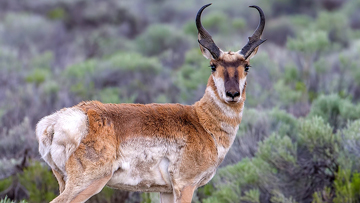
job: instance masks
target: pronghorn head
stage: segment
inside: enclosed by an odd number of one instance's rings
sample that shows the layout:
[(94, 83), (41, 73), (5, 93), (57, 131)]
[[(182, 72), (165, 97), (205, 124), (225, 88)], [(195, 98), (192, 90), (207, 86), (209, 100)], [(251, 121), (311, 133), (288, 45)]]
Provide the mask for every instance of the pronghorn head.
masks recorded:
[(246, 85), (246, 78), (250, 66), (249, 61), (256, 53), (259, 45), (266, 41), (261, 39), (260, 40), (265, 24), (265, 17), (263, 11), (257, 6), (249, 6), (258, 10), (260, 17), (260, 21), (256, 30), (249, 39), (248, 43), (240, 50), (236, 52), (228, 51), (230, 52), (225, 52), (218, 48), (210, 35), (202, 25), (200, 20), (203, 10), (212, 4), (206, 4), (198, 12), (196, 18), (196, 24), (198, 31), (198, 41), (202, 54), (208, 59), (210, 59), (210, 65), (212, 72), (209, 81), (213, 80), (214, 92), (222, 101), (228, 104), (234, 104), (239, 103), (242, 99), (244, 89)]

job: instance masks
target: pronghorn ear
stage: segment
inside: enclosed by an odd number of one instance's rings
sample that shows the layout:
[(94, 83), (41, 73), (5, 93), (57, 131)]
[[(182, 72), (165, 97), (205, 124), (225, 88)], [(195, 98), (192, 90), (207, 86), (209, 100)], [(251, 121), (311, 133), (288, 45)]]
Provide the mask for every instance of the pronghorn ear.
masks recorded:
[(254, 49), (254, 50), (246, 60), (248, 61), (255, 56), (259, 48), (259, 46)]
[[(249, 55), (246, 57), (245, 55), (244, 57), (246, 61), (248, 61), (254, 57), (256, 55), (259, 48), (259, 47), (258, 45), (255, 49), (254, 47), (254, 50), (247, 54)], [(243, 54), (241, 52), (242, 50), (237, 51), (241, 54)]]
[(256, 47), (253, 52), (252, 51), (250, 55), (246, 60), (248, 61), (253, 58), (251, 57), (254, 57), (256, 54), (258, 49), (259, 51), (259, 47)]
[(203, 56), (208, 59), (216, 59), (217, 57), (215, 58), (208, 49), (201, 44), (201, 40), (198, 40), (200, 49), (202, 53)]

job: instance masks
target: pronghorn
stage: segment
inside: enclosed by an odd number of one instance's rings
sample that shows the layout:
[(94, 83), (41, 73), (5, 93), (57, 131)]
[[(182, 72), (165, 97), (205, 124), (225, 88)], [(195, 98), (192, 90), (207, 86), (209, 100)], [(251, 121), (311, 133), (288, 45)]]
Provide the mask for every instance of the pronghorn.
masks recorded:
[(265, 19), (263, 11), (257, 6), (249, 6), (259, 10), (260, 20), (258, 27), (245, 46), (237, 52), (225, 52), (218, 48), (209, 34), (202, 25), (200, 20), (203, 10), (211, 4), (207, 4), (198, 11), (196, 18), (196, 24), (198, 31), (198, 41), (202, 53), (210, 62), (211, 72), (204, 95), (199, 101), (192, 105), (170, 104), (104, 104), (97, 101), (82, 102), (72, 108), (65, 108), (40, 120), (36, 127), (36, 136), (39, 143), (39, 151), (42, 157), (50, 166), (59, 184), (60, 195), (51, 202), (84, 202), (92, 196), (100, 192), (105, 185), (118, 189), (131, 191), (154, 192), (160, 192), (161, 202), (191, 202), (194, 190), (210, 181), (234, 141), (241, 120), (246, 97), (245, 90), (250, 58), (256, 54), (259, 45), (266, 41), (260, 39), (265, 25)]

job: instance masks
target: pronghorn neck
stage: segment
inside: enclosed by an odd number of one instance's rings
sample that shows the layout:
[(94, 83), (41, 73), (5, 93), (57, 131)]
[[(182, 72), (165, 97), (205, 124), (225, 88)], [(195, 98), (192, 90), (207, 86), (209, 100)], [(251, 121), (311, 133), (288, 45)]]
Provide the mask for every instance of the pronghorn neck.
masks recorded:
[[(242, 118), (242, 113), (244, 105), (245, 97), (245, 87), (242, 95), (243, 97), (239, 103), (233, 104), (228, 104), (221, 100), (218, 94), (212, 78), (210, 77), (205, 93), (202, 99), (194, 104), (197, 115), (199, 118), (200, 123), (207, 132), (213, 136), (219, 149), (219, 147), (225, 149), (225, 153), (224, 156), (232, 144), (236, 135), (238, 128)], [(220, 153), (219, 156), (223, 156)]]

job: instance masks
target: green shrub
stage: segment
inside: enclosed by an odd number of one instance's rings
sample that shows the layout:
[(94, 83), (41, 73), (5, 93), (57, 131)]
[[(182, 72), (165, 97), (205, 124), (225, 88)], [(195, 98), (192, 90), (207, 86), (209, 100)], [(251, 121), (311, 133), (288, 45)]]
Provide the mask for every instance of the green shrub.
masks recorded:
[(205, 186), (198, 188), (195, 194), (196, 194), (197, 198), (199, 198), (201, 200), (211, 197), (216, 190), (212, 184), (206, 184)]
[(7, 178), (0, 180), (0, 193), (6, 189), (11, 185), (12, 181), (11, 177), (9, 178)]
[[(5, 198), (0, 200), (0, 203), (16, 203), (16, 202), (11, 200), (6, 197)], [(23, 200), (18, 203), (28, 203), (24, 200)]]
[(241, 18), (236, 18), (232, 19), (232, 27), (233, 29), (238, 31), (243, 30), (246, 28), (247, 24), (245, 20)]
[(105, 103), (132, 103), (135, 101), (136, 95), (133, 95), (129, 97), (126, 96), (125, 92), (120, 89), (116, 87), (107, 87), (100, 90), (95, 94), (93, 98), (96, 100), (98, 100)]
[(301, 146), (305, 146), (313, 155), (315, 157), (319, 155), (323, 155), (327, 158), (335, 158), (334, 155), (338, 153), (339, 148), (338, 143), (339, 145), (339, 137), (335, 134), (332, 133), (332, 129), (329, 124), (326, 124), (322, 118), (316, 116), (309, 119), (310, 120), (305, 120), (300, 123), (300, 129), (298, 141)]
[(225, 185), (215, 192), (211, 197), (204, 200), (203, 202), (206, 203), (231, 203), (236, 202), (239, 200), (239, 196), (237, 194), (241, 193), (240, 192), (237, 188), (237, 190), (229, 186), (227, 186)]
[(231, 163), (232, 164), (236, 163), (245, 157), (254, 157), (258, 150), (258, 144), (265, 139), (270, 135), (275, 132), (281, 137), (286, 135), (293, 137), (297, 135), (298, 127), (298, 122), (296, 118), (282, 110), (276, 109), (271, 110), (271, 111), (251, 109), (245, 108), (244, 113), (245, 117), (239, 127), (238, 135), (233, 143), (236, 143), (230, 149), (224, 161), (223, 165)]
[(159, 73), (161, 70), (161, 64), (157, 58), (153, 57), (146, 57), (138, 53), (134, 52), (119, 52), (109, 57), (104, 59), (99, 65), (99, 69), (96, 70), (113, 69), (121, 69), (119, 70), (127, 71), (140, 72), (144, 74), (149, 73)]
[[(14, 154), (19, 154), (19, 152), (23, 152), (24, 149), (29, 148), (33, 150), (36, 150), (38, 146), (35, 136), (31, 136), (30, 132), (34, 131), (33, 130), (33, 127), (30, 122), (30, 118), (26, 117), (17, 125), (12, 126), (10, 129), (1, 129), (0, 134), (1, 138), (0, 147), (0, 155), (1, 153), (3, 159), (3, 157), (9, 157), (9, 158), (14, 156)], [(12, 159), (16, 162), (20, 160), (15, 161), (17, 159)], [(6, 165), (2, 167), (7, 167), (7, 163)], [(8, 161), (5, 159), (7, 161), (3, 162), (5, 163)], [(1, 166), (0, 164), (0, 168), (2, 168)]]
[(296, 51), (307, 54), (313, 54), (317, 52), (318, 51), (322, 51), (326, 49), (329, 46), (330, 42), (328, 38), (327, 33), (323, 31), (314, 31), (304, 30), (295, 38), (288, 38), (287, 45), (288, 49)]
[[(97, 60), (88, 60), (81, 63), (70, 66), (64, 71), (63, 76), (68, 82), (71, 91), (82, 98), (87, 100), (96, 99), (101, 99), (106, 102), (118, 102), (123, 100), (126, 102), (130, 102), (143, 97), (149, 98), (150, 93), (155, 100), (157, 93), (155, 89), (149, 89), (156, 79), (156, 78), (163, 69), (163, 67), (157, 58), (153, 57), (146, 57), (138, 53), (132, 52), (122, 52)], [(116, 95), (123, 98), (119, 100)], [(127, 88), (120, 88), (120, 86), (124, 86)], [(145, 100), (144, 98), (139, 101)]]
[(307, 15), (290, 15), (292, 16), (288, 16), (291, 21), (292, 25), (293, 23), (294, 28), (305, 29), (303, 28), (308, 28), (311, 23), (314, 22), (314, 19), (311, 17)]
[(148, 27), (146, 31), (136, 38), (137, 47), (140, 52), (146, 55), (151, 56), (157, 55), (167, 50), (172, 50), (176, 53), (181, 49), (187, 46), (187, 40), (179, 31), (179, 30), (172, 27), (168, 25), (160, 24), (156, 24)]
[(282, 105), (287, 106), (291, 104), (293, 104), (300, 101), (303, 96), (303, 89), (299, 90), (298, 91), (295, 87), (293, 88), (292, 89), (291, 85), (287, 85), (284, 80), (278, 80), (274, 85), (274, 89), (275, 91), (278, 95), (279, 99), (282, 103)]
[(3, 24), (7, 34), (5, 44), (15, 47), (27, 46), (33, 48), (43, 45), (54, 35), (48, 34), (54, 31), (55, 25), (51, 23), (51, 22), (41, 15), (37, 14), (32, 14), (24, 12), (7, 12), (4, 17)]
[(324, 189), (313, 194), (313, 203), (324, 203), (328, 202), (339, 203), (358, 203), (360, 199), (360, 173), (356, 172), (352, 172), (348, 169), (344, 169), (340, 167), (336, 175), (332, 189), (329, 187), (325, 187)]
[(323, 190), (315, 192), (313, 195), (313, 198), (312, 203), (325, 203), (331, 201), (331, 200), (333, 196), (331, 189), (332, 188), (327, 187), (326, 186)]
[(222, 12), (216, 11), (212, 11), (203, 16), (202, 23), (205, 28), (211, 32), (215, 34), (216, 32), (220, 32), (222, 34), (228, 34), (230, 30), (229, 30), (230, 28), (231, 27), (226, 25), (230, 25), (226, 23), (230, 21), (229, 20), (226, 15), (225, 16)]
[(243, 201), (251, 203), (260, 203), (260, 193), (258, 189), (250, 189), (252, 190), (245, 191), (244, 197), (243, 195), (240, 199), (242, 201)]
[(336, 176), (336, 178), (334, 182), (335, 192), (335, 197), (333, 200), (334, 203), (354, 203), (359, 202), (360, 198), (360, 173), (357, 172), (353, 173), (348, 169), (347, 170), (340, 168)]
[[(252, 110), (245, 112), (250, 118), (249, 124), (256, 124), (256, 120), (263, 120), (261, 126), (265, 126), (263, 139), (259, 144), (256, 154), (252, 159), (244, 158), (236, 164), (227, 166), (218, 170), (217, 174), (211, 182), (215, 187), (216, 191), (212, 192), (212, 196), (207, 199), (209, 201), (221, 201), (215, 194), (225, 185), (233, 189), (238, 199), (242, 199), (255, 202), (258, 200), (262, 202), (270, 201), (275, 202), (307, 202), (311, 200), (310, 196), (315, 192), (325, 187), (333, 185), (333, 178), (337, 172), (339, 152), (341, 141), (338, 134), (333, 134), (332, 128), (319, 117), (312, 117), (307, 119), (299, 120), (283, 111), (275, 110), (262, 113)], [(240, 128), (240, 133), (245, 132), (253, 127), (246, 125)], [(322, 172), (314, 173), (313, 170)], [(269, 198), (261, 199), (260, 196)], [(264, 194), (260, 195), (256, 191)]]
[(293, 64), (287, 64), (286, 66), (285, 64), (283, 76), (284, 81), (288, 84), (294, 81), (299, 81), (301, 79), (299, 71), (295, 65)]
[(348, 99), (342, 99), (337, 95), (334, 94), (330, 95), (322, 95), (317, 98), (313, 103), (310, 112), (308, 116), (310, 117), (315, 116), (319, 116), (323, 118), (327, 122), (336, 130), (345, 126), (348, 120), (354, 120), (360, 118), (360, 105), (355, 105), (351, 103)]
[(247, 158), (245, 158), (242, 160), (234, 165), (230, 165), (223, 168), (219, 169), (217, 175), (214, 177), (213, 182), (215, 186), (215, 188), (221, 188), (221, 184), (228, 184), (234, 186), (242, 187), (243, 186), (253, 186), (257, 184), (259, 180), (259, 177), (258, 172), (259, 172), (256, 167), (257, 162), (253, 162), (255, 161)]
[(301, 101), (305, 98), (306, 98), (307, 88), (302, 80), (302, 75), (294, 64), (288, 64), (284, 66), (284, 74), (282, 78), (277, 81), (274, 85), (274, 87), (276, 94), (280, 100), (282, 105), (286, 107)]
[(160, 197), (159, 193), (142, 193), (141, 196), (142, 199), (141, 203), (155, 203), (160, 202)]
[(286, 44), (287, 38), (294, 35), (294, 27), (288, 16), (284, 17), (278, 18), (267, 23), (266, 28), (266, 38), (270, 41), (279, 45), (283, 46)]
[(30, 83), (40, 84), (44, 82), (49, 76), (50, 75), (50, 71), (46, 69), (36, 68), (26, 77), (26, 81)]
[(209, 62), (203, 58), (201, 53), (198, 48), (187, 51), (185, 58), (185, 62), (181, 68), (176, 72), (175, 78), (175, 82), (176, 86), (180, 89), (180, 98), (185, 102), (190, 100), (191, 104), (193, 102), (192, 98), (193, 99), (195, 91), (202, 87), (202, 88), (206, 86), (208, 78), (211, 73), (209, 66)]
[(350, 32), (348, 19), (346, 15), (340, 12), (320, 12), (317, 19), (316, 20), (315, 25), (317, 29), (327, 31), (328, 33), (329, 40), (334, 43), (339, 43), (344, 46), (348, 45), (350, 37)]
[(115, 193), (114, 189), (110, 188), (105, 186), (99, 193), (91, 197), (87, 202), (94, 202), (109, 203), (113, 202), (114, 193)]
[(58, 184), (56, 179), (50, 170), (43, 164), (39, 162), (33, 162), (29, 167), (25, 169), (23, 173), (18, 176), (21, 184), (26, 188), (29, 193), (29, 202), (49, 202), (53, 199), (58, 195)]
[(297, 147), (296, 144), (292, 143), (291, 139), (287, 136), (280, 137), (279, 135), (274, 134), (270, 136), (264, 141), (265, 142), (259, 144), (259, 149), (257, 155), (257, 156), (271, 165), (275, 167), (280, 168), (285, 165), (288, 167), (292, 165), (295, 165), (297, 161), (296, 158)]
[(346, 128), (341, 131), (341, 135), (343, 136), (343, 140), (346, 151), (347, 150), (357, 155), (359, 155), (360, 149), (360, 120), (356, 120), (352, 122), (350, 122), (348, 123), (347, 128)]
[(65, 18), (66, 17), (66, 13), (64, 9), (59, 7), (57, 8), (55, 8), (49, 11), (48, 12), (47, 14), (48, 18), (52, 19), (53, 20), (61, 20)]
[(271, 130), (272, 132), (276, 132), (277, 134), (282, 136), (287, 135), (293, 137), (297, 136), (298, 131), (298, 127), (299, 125), (297, 119), (292, 115), (282, 110), (276, 109), (274, 109), (269, 112), (269, 116), (271, 119)]
[(59, 82), (57, 82), (53, 80), (46, 80), (42, 85), (42, 87), (44, 91), (45, 94), (47, 94), (47, 96), (52, 95), (56, 95), (60, 89), (60, 87), (58, 83)]
[(142, 202), (140, 203), (152, 203), (151, 196), (150, 198), (150, 193), (143, 193), (141, 194), (142, 200)]
[(359, 160), (360, 156), (360, 121), (359, 119), (352, 122), (348, 122), (347, 127), (343, 129), (338, 132), (342, 139), (342, 149), (339, 156), (338, 161), (342, 169), (346, 170), (350, 170), (353, 172), (357, 171), (358, 172), (359, 172), (360, 164), (358, 160)]
[(67, 68), (64, 72), (64, 76), (67, 77), (74, 77), (77, 79), (81, 79), (85, 77), (85, 75), (93, 73), (98, 65), (96, 60), (94, 59), (90, 60), (87, 60), (83, 62), (72, 65), (68, 67)]
[(272, 193), (273, 196), (271, 198), (271, 202), (276, 203), (297, 203), (292, 197), (286, 198), (284, 194), (279, 191), (275, 190)]
[(105, 88), (99, 91), (98, 96), (99, 94), (99, 98), (97, 99), (96, 97), (96, 99), (102, 101), (100, 102), (109, 103), (120, 103), (120, 99), (119, 96), (120, 92), (118, 88), (110, 87), (109, 88)]
[(35, 68), (48, 69), (50, 70), (54, 59), (53, 53), (51, 51), (47, 51), (35, 57), (31, 60), (31, 66)]
[(197, 30), (196, 26), (194, 25), (194, 21), (192, 20), (184, 24), (183, 29), (184, 34), (186, 34), (190, 36), (196, 36), (198, 31)]

